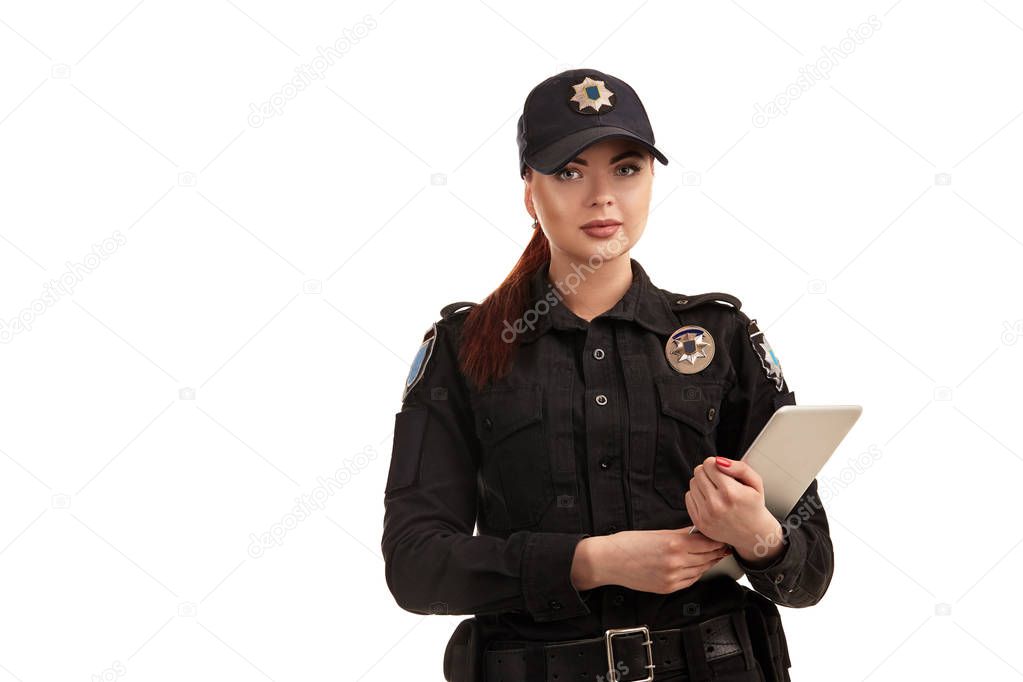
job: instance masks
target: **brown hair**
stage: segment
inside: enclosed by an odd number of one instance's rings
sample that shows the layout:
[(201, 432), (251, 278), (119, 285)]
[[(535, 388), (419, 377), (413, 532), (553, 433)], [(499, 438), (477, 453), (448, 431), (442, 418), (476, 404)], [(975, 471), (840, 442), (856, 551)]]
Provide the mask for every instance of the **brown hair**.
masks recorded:
[(535, 226), (532, 237), (516, 264), (500, 285), (480, 303), (469, 311), (463, 324), (459, 354), (460, 366), (467, 379), (479, 389), (492, 380), (505, 376), (510, 370), (514, 352), (518, 346), (518, 337), (509, 343), (505, 341), (502, 334), (506, 329), (505, 322), (512, 324), (523, 315), (529, 302), (529, 281), (532, 274), (550, 260), (550, 247), (547, 237), (539, 226)]

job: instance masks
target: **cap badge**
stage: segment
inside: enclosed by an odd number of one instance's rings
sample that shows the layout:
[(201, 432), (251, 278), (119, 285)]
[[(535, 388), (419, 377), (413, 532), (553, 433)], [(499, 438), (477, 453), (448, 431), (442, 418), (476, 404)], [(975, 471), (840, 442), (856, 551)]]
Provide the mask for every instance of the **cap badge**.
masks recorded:
[(706, 368), (714, 357), (715, 347), (715, 342), (711, 334), (705, 328), (694, 325), (686, 325), (675, 330), (668, 339), (665, 348), (665, 355), (672, 368), (681, 374), (695, 374)]
[(587, 76), (580, 83), (572, 85), (575, 92), (570, 101), (578, 104), (578, 113), (592, 113), (583, 111), (587, 107), (592, 108), (594, 113), (600, 113), (601, 107), (605, 107), (609, 110), (614, 107), (610, 98), (615, 94), (606, 87), (603, 81), (595, 80)]

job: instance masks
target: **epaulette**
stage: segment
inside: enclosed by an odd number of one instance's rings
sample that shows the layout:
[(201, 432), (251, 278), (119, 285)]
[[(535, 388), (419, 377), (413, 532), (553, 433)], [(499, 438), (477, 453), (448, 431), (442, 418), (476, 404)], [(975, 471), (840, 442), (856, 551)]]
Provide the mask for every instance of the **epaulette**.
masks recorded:
[(461, 301), (452, 303), (443, 307), (440, 312), (442, 318), (447, 318), (464, 308), (478, 305), (474, 302), (469, 302)]
[(729, 304), (737, 310), (741, 310), (741, 300), (730, 294), (719, 292), (711, 292), (694, 295), (690, 295), (676, 294), (669, 292), (669, 304), (673, 311), (678, 311), (694, 307), (707, 302), (725, 303)]

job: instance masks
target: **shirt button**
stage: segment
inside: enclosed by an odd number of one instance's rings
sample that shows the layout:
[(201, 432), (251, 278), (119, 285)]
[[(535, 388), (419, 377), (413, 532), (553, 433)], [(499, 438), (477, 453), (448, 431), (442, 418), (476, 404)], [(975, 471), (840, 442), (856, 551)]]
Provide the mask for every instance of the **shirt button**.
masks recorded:
[(493, 425), (491, 418), (487, 417), (483, 420), (483, 425), (486, 430), (491, 430)]
[(624, 602), (625, 600), (623, 595), (619, 594), (618, 594), (613, 598), (613, 602), (615, 606), (621, 606)]
[(606, 459), (602, 460), (601, 460), (599, 464), (602, 469), (608, 469), (610, 465), (610, 460)]
[(603, 350), (599, 348), (598, 348), (593, 351), (593, 357), (598, 360), (600, 360), (604, 358), (605, 354)]
[(784, 578), (784, 573), (780, 573), (775, 576), (774, 580), (775, 584), (780, 584)]
[(562, 604), (557, 600), (551, 600), (548, 605), (551, 609), (558, 610), (562, 608)]
[(605, 405), (607, 402), (607, 398), (604, 394), (600, 394), (595, 397), (595, 402), (599, 405)]
[(708, 409), (707, 414), (707, 420), (712, 422), (716, 414), (716, 408), (712, 407)]

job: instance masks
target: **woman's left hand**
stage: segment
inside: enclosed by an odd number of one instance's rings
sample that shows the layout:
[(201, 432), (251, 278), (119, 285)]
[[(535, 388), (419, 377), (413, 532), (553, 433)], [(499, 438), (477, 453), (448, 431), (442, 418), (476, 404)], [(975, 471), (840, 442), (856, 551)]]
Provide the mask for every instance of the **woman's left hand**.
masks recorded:
[(689, 491), (685, 495), (686, 507), (695, 527), (706, 536), (734, 547), (743, 555), (748, 554), (757, 544), (774, 533), (780, 525), (766, 507), (762, 480), (759, 474), (745, 462), (719, 457), (709, 457), (695, 468)]

